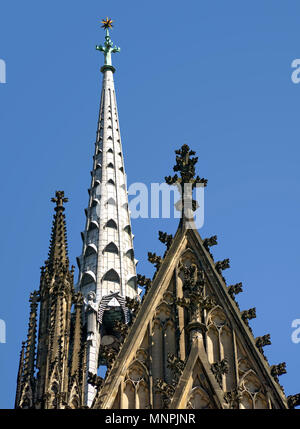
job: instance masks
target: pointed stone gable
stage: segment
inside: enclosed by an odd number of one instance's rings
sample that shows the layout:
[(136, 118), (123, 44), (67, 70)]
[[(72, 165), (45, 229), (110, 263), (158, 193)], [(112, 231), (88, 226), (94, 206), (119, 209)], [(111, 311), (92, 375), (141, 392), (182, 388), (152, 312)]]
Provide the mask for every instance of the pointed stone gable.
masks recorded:
[[(287, 400), (281, 388), (272, 375), (272, 369), (259, 349), (247, 322), (228, 290), (221, 273), (205, 244), (196, 230), (184, 230), (180, 226), (146, 294), (119, 352), (107, 375), (103, 387), (98, 391), (93, 408), (193, 408), (287, 408)], [(198, 283), (201, 275), (201, 296), (192, 291), (187, 293), (186, 287)], [(195, 302), (188, 302), (192, 298)]]

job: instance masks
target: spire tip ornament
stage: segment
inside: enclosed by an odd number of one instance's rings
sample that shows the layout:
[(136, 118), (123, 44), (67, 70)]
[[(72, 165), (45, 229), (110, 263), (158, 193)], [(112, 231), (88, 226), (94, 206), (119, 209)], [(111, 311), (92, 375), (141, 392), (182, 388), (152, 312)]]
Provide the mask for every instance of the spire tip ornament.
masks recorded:
[(67, 199), (64, 195), (64, 191), (56, 191), (55, 196), (56, 197), (51, 198), (51, 202), (57, 203), (55, 209), (61, 208), (65, 209), (64, 208), (63, 204), (67, 202), (68, 202), (68, 197)]
[(104, 45), (98, 45), (96, 46), (96, 50), (98, 50), (104, 53), (104, 65), (101, 69), (102, 73), (106, 70), (110, 70), (114, 72), (116, 70), (115, 69), (112, 65), (111, 57), (111, 53), (115, 53), (120, 52), (120, 47), (114, 46), (109, 34), (109, 29), (113, 27), (113, 20), (107, 17), (106, 19), (102, 19), (102, 28), (104, 28), (106, 32)]
[(194, 157), (195, 151), (191, 150), (187, 144), (184, 144), (179, 150), (175, 150), (176, 158), (176, 164), (173, 168), (174, 172), (179, 172), (181, 177), (176, 174), (173, 177), (169, 176), (165, 177), (165, 180), (168, 185), (176, 185), (182, 198), (176, 203), (175, 207), (181, 211), (181, 225), (190, 228), (190, 221), (193, 221), (194, 217), (193, 212), (195, 212), (199, 206), (196, 200), (193, 200), (192, 196), (192, 192), (197, 186), (201, 186), (205, 187), (207, 184), (207, 179), (201, 178), (199, 176), (195, 176), (195, 166), (198, 160), (198, 157)]
[(113, 27), (112, 22), (114, 22), (113, 20), (107, 17), (105, 18), (107, 19), (102, 19), (102, 21), (101, 21), (103, 25), (102, 24), (102, 28), (107, 29), (111, 28)]

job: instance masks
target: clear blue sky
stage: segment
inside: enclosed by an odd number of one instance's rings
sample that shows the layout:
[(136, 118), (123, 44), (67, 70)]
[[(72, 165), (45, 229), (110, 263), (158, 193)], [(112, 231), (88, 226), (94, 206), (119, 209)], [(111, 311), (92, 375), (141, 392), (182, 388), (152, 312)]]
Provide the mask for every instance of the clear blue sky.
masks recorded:
[[(198, 174), (208, 179), (205, 197), (205, 225), (200, 231), (202, 237), (217, 234), (219, 244), (213, 250), (216, 259), (231, 258), (231, 268), (224, 272), (228, 284), (243, 281), (244, 291), (238, 298), (241, 309), (257, 307), (257, 319), (250, 322), (256, 336), (271, 333), (272, 344), (264, 349), (272, 365), (286, 360), (288, 373), (280, 378), (288, 395), (300, 392), (300, 345), (291, 342), (291, 322), (300, 317), (299, 269), (300, 265), (299, 188), (300, 85), (291, 82), (291, 62), (300, 56), (300, 5), (298, 0), (206, 1), (114, 1), (15, 1), (2, 3), (0, 19), (0, 57), (7, 63), (7, 84), (0, 84), (1, 198), (1, 253), (0, 318), (7, 323), (7, 343), (0, 345), (0, 408), (13, 408), (20, 344), (26, 337), (29, 309), (28, 299), (31, 291), (39, 287), (40, 268), (47, 256), (53, 210), (50, 200), (56, 189), (63, 189), (70, 200), (66, 210), (70, 259), (72, 264), (81, 251), (80, 231), (84, 228), (84, 209), (87, 203), (101, 84), (102, 54), (95, 51), (95, 45), (103, 42), (103, 32), (99, 27), (100, 18), (109, 16), (116, 20), (112, 40), (121, 46), (121, 53), (114, 56), (116, 86), (128, 184), (135, 182), (162, 182), (165, 175), (171, 174), (174, 163), (174, 150), (187, 142), (199, 155)], [(138, 272), (150, 275), (153, 267), (147, 261), (147, 251), (163, 252), (163, 248), (157, 237), (158, 229), (174, 234), (178, 221), (161, 219), (133, 220)]]

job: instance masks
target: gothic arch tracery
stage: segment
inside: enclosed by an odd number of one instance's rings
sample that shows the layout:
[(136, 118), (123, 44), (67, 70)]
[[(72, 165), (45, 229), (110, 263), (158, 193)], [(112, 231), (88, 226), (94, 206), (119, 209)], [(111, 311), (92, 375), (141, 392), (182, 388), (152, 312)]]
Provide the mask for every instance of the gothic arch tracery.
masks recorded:
[(192, 389), (187, 402), (187, 408), (192, 409), (205, 409), (212, 408), (211, 403), (209, 396), (205, 390), (201, 387), (197, 386)]
[(239, 385), (239, 389), (241, 392), (241, 408), (270, 408), (265, 390), (256, 373), (251, 369), (245, 373), (240, 380)]

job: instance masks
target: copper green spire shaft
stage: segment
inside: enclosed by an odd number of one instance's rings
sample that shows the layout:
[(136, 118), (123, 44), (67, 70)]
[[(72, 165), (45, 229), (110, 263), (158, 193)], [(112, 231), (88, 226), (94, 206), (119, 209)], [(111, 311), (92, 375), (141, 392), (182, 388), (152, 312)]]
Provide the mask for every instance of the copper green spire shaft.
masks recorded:
[(104, 68), (109, 67), (109, 68), (113, 68), (112, 66), (111, 53), (115, 53), (120, 52), (120, 48), (116, 46), (113, 46), (113, 43), (110, 37), (109, 30), (109, 28), (112, 28), (112, 20), (108, 18), (105, 19), (107, 20), (102, 20), (103, 25), (101, 26), (105, 29), (106, 33), (104, 45), (98, 45), (96, 46), (96, 50), (98, 50), (104, 53)]

